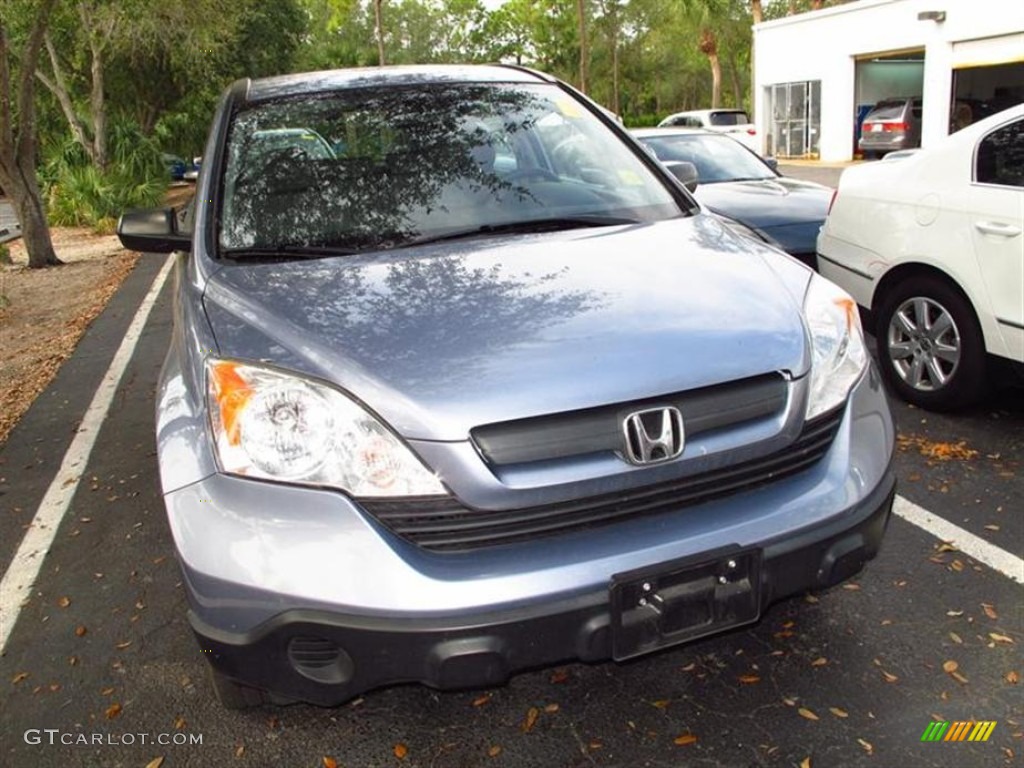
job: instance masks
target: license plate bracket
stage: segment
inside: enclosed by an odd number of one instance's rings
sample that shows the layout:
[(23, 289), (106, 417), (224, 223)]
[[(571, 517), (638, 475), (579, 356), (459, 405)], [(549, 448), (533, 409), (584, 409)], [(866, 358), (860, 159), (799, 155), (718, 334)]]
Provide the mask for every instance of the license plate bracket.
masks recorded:
[(614, 575), (610, 584), (612, 656), (616, 660), (623, 660), (756, 621), (760, 615), (762, 550), (729, 547), (695, 557), (685, 558)]

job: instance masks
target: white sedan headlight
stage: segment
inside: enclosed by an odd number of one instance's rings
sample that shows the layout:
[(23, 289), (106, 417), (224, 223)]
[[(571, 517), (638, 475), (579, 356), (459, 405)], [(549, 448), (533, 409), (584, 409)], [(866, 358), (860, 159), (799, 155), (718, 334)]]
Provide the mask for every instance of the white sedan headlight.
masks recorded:
[(867, 365), (867, 354), (856, 302), (844, 291), (824, 278), (814, 275), (808, 288), (804, 303), (804, 313), (811, 339), (812, 361), (806, 418), (809, 419), (826, 412), (843, 403), (852, 387), (858, 380)]
[(330, 386), (275, 369), (227, 360), (211, 359), (207, 361), (208, 397), (217, 455), (223, 472), (244, 476), (340, 488), (357, 497), (380, 497), (445, 494), (442, 484), (387, 427), (358, 404)]

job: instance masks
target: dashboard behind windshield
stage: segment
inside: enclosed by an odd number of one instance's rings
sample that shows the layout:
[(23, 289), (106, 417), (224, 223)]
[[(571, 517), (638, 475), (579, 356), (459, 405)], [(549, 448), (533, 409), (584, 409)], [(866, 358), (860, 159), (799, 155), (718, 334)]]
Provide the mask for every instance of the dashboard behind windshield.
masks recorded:
[(599, 216), (650, 222), (684, 214), (670, 189), (605, 124), (573, 97), (554, 85), (446, 84), (362, 88), (256, 104), (235, 115), (230, 128), (223, 182), (219, 246), (228, 252), (288, 245), (328, 245), (361, 250), (390, 247), (477, 227), (500, 227), (509, 223), (554, 217)]

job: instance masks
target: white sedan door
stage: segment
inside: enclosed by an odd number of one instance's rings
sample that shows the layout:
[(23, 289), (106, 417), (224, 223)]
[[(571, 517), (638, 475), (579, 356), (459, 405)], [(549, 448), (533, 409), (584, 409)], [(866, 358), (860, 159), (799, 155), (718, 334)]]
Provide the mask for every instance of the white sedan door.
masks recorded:
[(969, 196), (969, 215), (976, 258), (1005, 346), (1005, 351), (989, 350), (1024, 363), (1024, 119), (1019, 119), (991, 131), (978, 142), (974, 160), (974, 179)]

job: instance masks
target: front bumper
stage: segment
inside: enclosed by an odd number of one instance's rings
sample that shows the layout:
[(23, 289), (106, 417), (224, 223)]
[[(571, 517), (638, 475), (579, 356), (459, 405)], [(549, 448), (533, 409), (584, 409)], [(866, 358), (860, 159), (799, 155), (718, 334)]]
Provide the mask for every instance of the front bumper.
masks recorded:
[[(337, 705), (367, 690), (386, 684), (414, 681), (441, 689), (499, 684), (515, 671), (575, 659), (594, 661), (612, 656), (611, 613), (607, 588), (557, 600), (511, 609), (448, 617), (399, 618), (307, 609), (288, 609), (248, 631), (231, 631), (208, 625), (192, 610), (189, 618), (206, 658), (221, 675), (285, 697), (325, 706)], [(757, 599), (761, 610), (777, 600), (808, 590), (823, 589), (852, 577), (877, 553), (890, 516), (896, 481), (890, 464), (879, 484), (853, 507), (823, 523), (756, 543), (761, 559)], [(190, 594), (198, 591), (190, 582)]]

